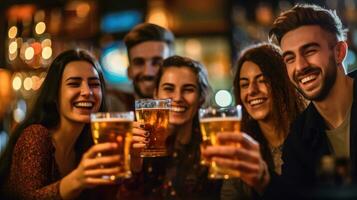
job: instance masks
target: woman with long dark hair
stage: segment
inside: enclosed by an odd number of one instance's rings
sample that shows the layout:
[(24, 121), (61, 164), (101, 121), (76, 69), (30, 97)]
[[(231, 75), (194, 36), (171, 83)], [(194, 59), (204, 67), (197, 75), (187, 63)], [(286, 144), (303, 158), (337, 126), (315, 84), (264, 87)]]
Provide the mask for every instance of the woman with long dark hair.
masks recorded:
[[(264, 43), (250, 46), (244, 50), (238, 60), (233, 84), (236, 103), (242, 105), (243, 109), (242, 127), (242, 131), (247, 133), (260, 143), (260, 154), (266, 162), (270, 171), (281, 175), (282, 155), (282, 149), (284, 141), (289, 131), (290, 124), (305, 107), (305, 103), (302, 97), (296, 90), (289, 80), (285, 66), (279, 48), (271, 44)], [(239, 180), (229, 180), (224, 182), (221, 195), (222, 199), (252, 199), (251, 188), (244, 184)]]
[(97, 157), (97, 153), (117, 149), (116, 144), (108, 143), (93, 145), (90, 129), (90, 116), (91, 112), (105, 111), (104, 91), (105, 85), (100, 66), (96, 59), (88, 51), (76, 49), (63, 52), (54, 59), (49, 69), (37, 99), (28, 116), (13, 132), (6, 150), (1, 157), (0, 179), (3, 191), (16, 198), (23, 199), (56, 199), (91, 198), (93, 193), (84, 191), (95, 186), (113, 184), (111, 180), (101, 179), (102, 176), (118, 172), (118, 168), (100, 168), (105, 164), (112, 163), (118, 163), (119, 159), (117, 156), (111, 156)]

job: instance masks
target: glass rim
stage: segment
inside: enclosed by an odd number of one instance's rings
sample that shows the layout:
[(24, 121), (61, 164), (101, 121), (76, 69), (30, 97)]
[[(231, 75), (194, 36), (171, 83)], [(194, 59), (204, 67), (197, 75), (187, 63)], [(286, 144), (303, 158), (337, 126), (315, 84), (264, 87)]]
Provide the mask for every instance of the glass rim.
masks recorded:
[(122, 112), (95, 112), (90, 114), (90, 117), (91, 121), (97, 119), (123, 119), (133, 121), (135, 116), (133, 111), (126, 111)]
[(146, 101), (172, 101), (172, 99), (170, 98), (157, 99), (153, 98), (143, 98), (141, 99), (136, 99), (135, 102)]
[[(243, 109), (242, 111), (242, 106), (239, 104), (235, 106), (219, 107), (211, 107), (211, 106), (204, 108), (200, 108), (199, 111), (198, 116), (201, 121), (201, 119), (214, 118), (237, 118), (240, 120), (242, 119)], [(231, 111), (229, 110), (236, 110), (237, 112), (236, 116), (229, 116), (223, 115), (225, 116), (220, 115), (216, 115), (217, 112), (227, 111)], [(213, 116), (202, 116), (205, 114), (211, 113), (210, 112), (214, 113), (213, 114)]]

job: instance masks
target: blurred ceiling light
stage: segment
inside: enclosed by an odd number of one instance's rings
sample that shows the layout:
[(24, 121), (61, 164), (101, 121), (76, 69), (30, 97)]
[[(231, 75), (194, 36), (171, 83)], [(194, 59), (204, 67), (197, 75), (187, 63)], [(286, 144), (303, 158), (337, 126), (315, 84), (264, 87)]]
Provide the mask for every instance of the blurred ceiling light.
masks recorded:
[(36, 34), (38, 34), (39, 35), (44, 33), (46, 29), (46, 24), (44, 22), (40, 22), (36, 24), (35, 29)]
[(77, 4), (76, 9), (76, 13), (78, 17), (83, 18), (87, 17), (88, 14), (90, 10), (90, 5), (86, 2), (81, 2)]
[(16, 26), (13, 26), (9, 28), (8, 33), (8, 37), (12, 39), (15, 38), (18, 32), (18, 30)]
[(16, 75), (13, 80), (12, 82), (12, 86), (14, 90), (19, 90), (20, 89), (22, 85), (22, 81), (20, 77)]
[(32, 89), (33, 83), (31, 78), (30, 77), (26, 77), (24, 81), (24, 89), (27, 90), (27, 91)]
[(33, 76), (31, 77), (32, 81), (32, 90), (34, 90), (35, 91), (39, 89), (41, 85), (40, 80), (41, 79), (37, 76)]
[(47, 59), (51, 58), (52, 54), (52, 48), (47, 46), (48, 47), (44, 47), (42, 51), (42, 58), (47, 60)]
[(26, 60), (31, 60), (33, 57), (35, 52), (34, 51), (33, 47), (27, 47), (25, 51), (25, 52), (24, 56)]
[(16, 41), (12, 41), (9, 45), (9, 46), (8, 50), (10, 54), (13, 54), (17, 52), (17, 50), (18, 46)]
[(31, 20), (36, 9), (36, 6), (32, 4), (16, 4), (7, 9), (7, 16), (10, 21), (22, 20), (23, 21), (29, 21)]
[(45, 39), (41, 42), (41, 44), (42, 48), (46, 47), (50, 47), (52, 44), (51, 39), (47, 39), (49, 38)]
[(13, 117), (16, 122), (19, 123), (24, 120), (25, 116), (25, 112), (18, 108), (14, 110), (13, 113)]
[(185, 43), (185, 51), (189, 57), (200, 60), (200, 59), (202, 55), (202, 46), (199, 40), (195, 39), (188, 39)]
[(257, 21), (261, 24), (266, 26), (271, 25), (271, 24), (273, 20), (273, 14), (272, 9), (270, 5), (262, 4), (261, 5), (257, 7), (255, 13)]
[(221, 107), (226, 107), (230, 105), (231, 105), (232, 101), (232, 96), (230, 92), (226, 90), (219, 90), (215, 95), (215, 100), (218, 106), (219, 105)]
[(163, 27), (168, 28), (169, 27), (169, 23), (168, 16), (166, 9), (164, 5), (164, 1), (162, 0), (153, 0), (148, 2), (150, 3), (149, 8), (147, 22), (159, 25)]

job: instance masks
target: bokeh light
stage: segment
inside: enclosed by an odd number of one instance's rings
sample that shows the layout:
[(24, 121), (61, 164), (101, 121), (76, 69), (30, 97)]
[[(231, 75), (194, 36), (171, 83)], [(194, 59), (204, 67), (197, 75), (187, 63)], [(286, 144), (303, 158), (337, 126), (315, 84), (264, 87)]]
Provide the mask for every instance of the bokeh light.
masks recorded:
[(31, 60), (33, 57), (35, 52), (34, 51), (33, 47), (27, 47), (25, 51), (25, 54), (24, 55), (26, 60)]
[(8, 33), (8, 37), (12, 39), (16, 37), (18, 30), (16, 26), (13, 26), (9, 28)]
[(44, 47), (42, 51), (42, 57), (43, 59), (47, 59), (51, 58), (52, 54), (52, 48), (47, 46), (48, 47)]
[(44, 22), (40, 22), (36, 24), (35, 29), (36, 34), (38, 34), (39, 35), (44, 33), (46, 29), (46, 24)]
[(11, 41), (13, 42), (10, 42), (8, 51), (9, 51), (10, 54), (12, 54), (16, 53), (18, 46), (16, 41)]
[(15, 76), (12, 82), (12, 86), (14, 90), (19, 90), (20, 89), (22, 85), (22, 81), (20, 77), (19, 76)]
[(230, 92), (226, 90), (220, 90), (216, 92), (215, 97), (215, 102), (221, 107), (226, 107), (232, 104), (232, 96)]
[(24, 89), (27, 90), (27, 91), (32, 89), (33, 83), (31, 78), (30, 77), (26, 77), (24, 81)]

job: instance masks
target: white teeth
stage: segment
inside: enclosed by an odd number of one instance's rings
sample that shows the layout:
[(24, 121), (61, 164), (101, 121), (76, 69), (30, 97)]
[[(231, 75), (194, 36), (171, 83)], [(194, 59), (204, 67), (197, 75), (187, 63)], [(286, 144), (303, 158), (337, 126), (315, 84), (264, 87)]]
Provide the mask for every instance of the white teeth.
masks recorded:
[(74, 106), (78, 107), (89, 108), (93, 107), (93, 103), (91, 102), (79, 102), (74, 104), (76, 105)]
[(300, 80), (301, 83), (305, 84), (307, 82), (312, 80), (316, 78), (316, 75), (311, 75), (309, 76), (308, 76)]
[(261, 99), (256, 99), (249, 101), (250, 105), (254, 106), (255, 105), (260, 104), (264, 102), (264, 99), (260, 98)]
[(176, 112), (184, 112), (186, 109), (183, 107), (174, 107), (174, 105), (171, 109), (171, 111)]

